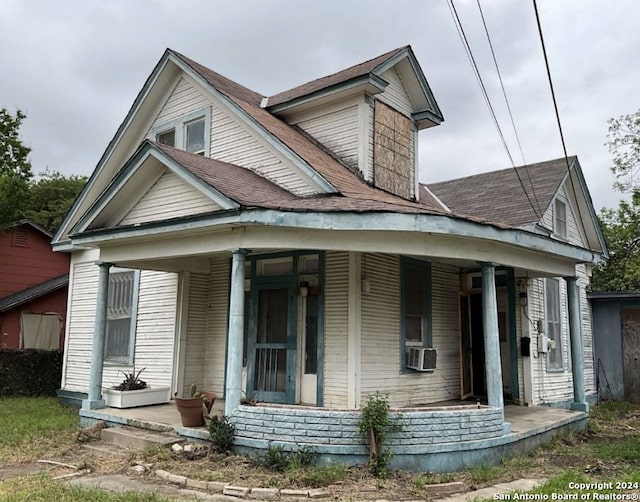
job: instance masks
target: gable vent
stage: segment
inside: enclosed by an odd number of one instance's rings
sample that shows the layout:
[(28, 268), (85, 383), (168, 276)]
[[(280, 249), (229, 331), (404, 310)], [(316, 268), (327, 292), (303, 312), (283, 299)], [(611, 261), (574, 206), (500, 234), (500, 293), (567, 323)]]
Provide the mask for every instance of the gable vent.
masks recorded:
[(12, 242), (12, 246), (19, 247), (28, 247), (28, 231), (24, 228), (17, 228), (13, 233)]

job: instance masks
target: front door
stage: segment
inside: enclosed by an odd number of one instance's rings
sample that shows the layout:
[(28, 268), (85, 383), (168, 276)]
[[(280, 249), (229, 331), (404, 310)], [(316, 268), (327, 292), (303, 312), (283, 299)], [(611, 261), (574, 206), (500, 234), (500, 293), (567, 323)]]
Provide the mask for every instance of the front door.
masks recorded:
[(250, 333), (249, 338), (248, 376), (247, 383), (249, 399), (266, 402), (293, 404), (295, 399), (296, 337), (296, 315), (294, 288), (290, 281), (284, 282), (271, 282), (267, 284), (257, 284), (252, 300)]

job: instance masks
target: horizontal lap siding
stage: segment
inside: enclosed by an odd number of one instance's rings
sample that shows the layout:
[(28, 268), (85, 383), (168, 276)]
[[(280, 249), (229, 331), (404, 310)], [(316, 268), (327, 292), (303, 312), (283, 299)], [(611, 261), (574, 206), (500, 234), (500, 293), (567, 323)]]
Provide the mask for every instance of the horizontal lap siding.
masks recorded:
[(376, 98), (392, 107), (410, 118), (413, 112), (413, 107), (403, 83), (399, 74), (395, 68), (391, 68), (382, 75), (383, 79), (389, 82), (383, 93), (376, 95)]
[(67, 342), (65, 357), (66, 361), (65, 372), (65, 389), (75, 391), (86, 392), (88, 388), (91, 359), (92, 340), (94, 327), (98, 278), (98, 268), (93, 261), (86, 263), (74, 263), (71, 268), (72, 280), (72, 289), (70, 293), (70, 302), (67, 323), (68, 327)]
[(152, 128), (156, 127), (171, 121), (180, 119), (185, 115), (208, 107), (211, 103), (210, 99), (200, 91), (190, 82), (185, 77), (181, 77), (177, 83), (173, 91), (162, 108), (153, 124)]
[(358, 104), (343, 109), (298, 122), (296, 125), (300, 127), (342, 160), (347, 165), (355, 169), (358, 169)]
[(190, 385), (194, 383), (201, 389), (204, 382), (204, 368), (206, 349), (207, 319), (209, 296), (209, 275), (192, 273), (189, 280), (188, 304), (187, 313), (187, 333), (186, 338), (184, 384), (183, 393), (188, 396)]
[(324, 406), (332, 408), (345, 407), (347, 403), (347, 364), (348, 342), (348, 270), (349, 262), (348, 253), (342, 252), (327, 252), (325, 258), (325, 286), (324, 290), (325, 314), (324, 367)]
[(172, 218), (194, 215), (220, 210), (222, 208), (201, 192), (171, 172), (166, 169), (164, 173), (156, 182), (142, 197), (134, 207), (123, 219), (119, 224), (123, 225), (165, 220)]
[(284, 162), (267, 148), (259, 138), (249, 133), (238, 123), (238, 119), (233, 118), (219, 106), (213, 106), (211, 122), (211, 157), (226, 162), (239, 165), (252, 170), (288, 190), (298, 195), (310, 195), (315, 193), (304, 179), (289, 165)]
[(209, 279), (210, 298), (209, 302), (208, 323), (206, 343), (206, 354), (204, 370), (204, 384), (207, 390), (211, 390), (221, 397), (224, 393), (224, 386), (226, 355), (226, 343), (228, 327), (229, 281), (229, 268), (230, 260), (228, 256), (220, 256), (211, 260), (211, 273)]
[(364, 395), (379, 392), (389, 395), (391, 406), (424, 404), (458, 397), (460, 387), (459, 364), (459, 322), (458, 318), (459, 276), (456, 269), (438, 264), (432, 264), (432, 321), (433, 345), (438, 351), (437, 370), (433, 373), (414, 373), (400, 374), (400, 257), (390, 255), (366, 254), (363, 258), (363, 271), (370, 283), (370, 294), (362, 294), (362, 391)]
[(587, 288), (589, 284), (589, 279), (586, 272), (586, 267), (583, 265), (577, 265), (578, 284), (580, 287), (580, 298), (582, 325), (583, 348), (585, 371), (585, 391), (587, 395), (592, 394), (596, 392), (596, 386), (594, 354), (592, 320), (592, 314), (590, 305), (587, 296)]

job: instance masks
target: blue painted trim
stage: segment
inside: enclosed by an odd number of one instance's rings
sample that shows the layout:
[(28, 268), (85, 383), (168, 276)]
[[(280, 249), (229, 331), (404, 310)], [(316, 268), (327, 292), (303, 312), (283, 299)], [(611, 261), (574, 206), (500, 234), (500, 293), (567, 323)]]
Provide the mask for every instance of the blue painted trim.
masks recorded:
[(75, 408), (80, 408), (82, 405), (82, 401), (88, 398), (88, 394), (85, 392), (81, 392), (73, 391), (62, 389), (58, 389), (56, 392), (58, 402), (66, 406), (69, 406)]
[(421, 271), (424, 289), (425, 302), (426, 328), (425, 338), (423, 341), (423, 347), (433, 347), (432, 342), (432, 280), (431, 263), (402, 256), (401, 255), (400, 270), (400, 307), (401, 314), (400, 323), (401, 327), (400, 334), (400, 373), (414, 373), (416, 371), (406, 368), (406, 352), (407, 348), (406, 341), (406, 329), (405, 314), (406, 300), (405, 285), (407, 270), (407, 266), (419, 267)]
[(516, 293), (515, 274), (513, 268), (507, 268), (507, 286), (508, 308), (509, 337), (510, 341), (510, 358), (512, 397), (515, 400), (519, 400), (519, 386), (518, 363), (517, 337), (516, 314), (516, 301), (517, 303)]
[(316, 392), (316, 405), (320, 407), (324, 406), (324, 352), (325, 344), (324, 340), (325, 326), (325, 251), (318, 252), (319, 258), (318, 280), (320, 289), (318, 299), (318, 307), (317, 346), (316, 350), (317, 360), (317, 366), (316, 377), (317, 381)]
[[(226, 393), (227, 383), (228, 352), (229, 344), (230, 316), (231, 283), (232, 265), (232, 257), (229, 257), (228, 262), (228, 280), (227, 297), (226, 308), (227, 330), (225, 340), (225, 364), (224, 369), (223, 388), (222, 397), (224, 398)], [(248, 308), (248, 302), (245, 306), (245, 315)], [(246, 293), (245, 295), (245, 303), (247, 300)]]

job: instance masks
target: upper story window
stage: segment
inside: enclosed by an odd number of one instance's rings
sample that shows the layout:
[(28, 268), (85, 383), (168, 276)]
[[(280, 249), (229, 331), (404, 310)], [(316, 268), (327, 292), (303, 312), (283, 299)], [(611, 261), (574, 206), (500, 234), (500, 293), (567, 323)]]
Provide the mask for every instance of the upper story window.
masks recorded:
[(558, 236), (567, 239), (567, 207), (565, 202), (557, 198), (556, 197), (554, 204), (554, 233)]
[(210, 123), (211, 112), (210, 107), (190, 113), (173, 120), (157, 125), (152, 128), (149, 136), (159, 143), (200, 155), (207, 156), (210, 148), (210, 134), (206, 131), (210, 131)]

